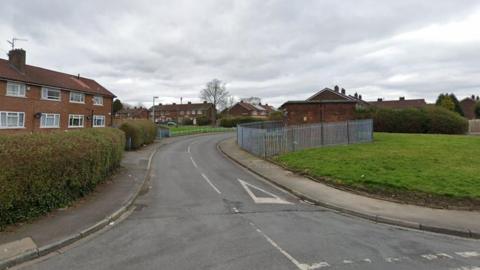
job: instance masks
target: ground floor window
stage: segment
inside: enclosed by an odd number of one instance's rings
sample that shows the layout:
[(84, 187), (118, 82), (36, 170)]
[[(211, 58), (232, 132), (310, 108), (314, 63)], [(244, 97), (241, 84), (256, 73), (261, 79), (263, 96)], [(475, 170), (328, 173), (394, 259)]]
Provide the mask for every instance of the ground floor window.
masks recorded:
[(93, 118), (93, 127), (105, 127), (105, 116), (101, 115), (94, 115)]
[(69, 114), (69, 126), (70, 128), (79, 127), (84, 127), (84, 115)]
[(23, 112), (12, 112), (0, 111), (0, 128), (24, 128), (25, 117), (25, 113)]
[(60, 114), (48, 113), (42, 113), (41, 118), (40, 127), (43, 128), (59, 128), (60, 126)]

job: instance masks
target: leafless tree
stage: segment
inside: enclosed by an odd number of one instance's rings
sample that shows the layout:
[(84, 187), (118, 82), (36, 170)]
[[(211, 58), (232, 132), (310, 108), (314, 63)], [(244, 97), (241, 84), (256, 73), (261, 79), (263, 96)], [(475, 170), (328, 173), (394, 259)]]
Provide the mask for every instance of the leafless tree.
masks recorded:
[(217, 79), (213, 79), (213, 80), (207, 83), (205, 88), (201, 91), (200, 96), (201, 99), (208, 102), (213, 104), (215, 109), (213, 114), (212, 121), (214, 125), (216, 122), (217, 113), (216, 110), (224, 109), (227, 105), (228, 99), (230, 95), (226, 88), (225, 83)]
[(252, 104), (257, 105), (261, 103), (261, 98), (257, 97), (252, 97), (254, 96), (248, 98), (244, 98), (240, 99), (244, 102)]

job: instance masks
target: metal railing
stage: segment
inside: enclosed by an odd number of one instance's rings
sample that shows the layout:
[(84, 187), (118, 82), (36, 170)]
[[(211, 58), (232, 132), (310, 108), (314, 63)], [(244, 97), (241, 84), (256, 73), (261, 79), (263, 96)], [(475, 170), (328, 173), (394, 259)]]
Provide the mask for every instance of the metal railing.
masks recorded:
[(373, 122), (370, 118), (366, 120), (359, 120), (329, 123), (323, 123), (295, 126), (285, 126), (280, 122), (269, 122), (242, 124), (237, 126), (237, 143), (243, 149), (255, 155), (265, 158), (285, 153), (311, 148), (330, 145), (353, 144), (357, 143), (370, 142), (373, 140)]
[(477, 119), (473, 120), (469, 120), (469, 133), (472, 134), (480, 134), (480, 119)]

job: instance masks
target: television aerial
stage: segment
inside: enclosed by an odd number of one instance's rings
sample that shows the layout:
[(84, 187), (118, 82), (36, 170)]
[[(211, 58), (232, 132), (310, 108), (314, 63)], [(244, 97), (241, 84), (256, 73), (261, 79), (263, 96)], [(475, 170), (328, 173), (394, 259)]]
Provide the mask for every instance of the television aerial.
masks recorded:
[(15, 45), (16, 41), (28, 41), (27, 39), (17, 38), (13, 37), (11, 40), (7, 40), (7, 41), (11, 46), (12, 51), (14, 48), (15, 50)]

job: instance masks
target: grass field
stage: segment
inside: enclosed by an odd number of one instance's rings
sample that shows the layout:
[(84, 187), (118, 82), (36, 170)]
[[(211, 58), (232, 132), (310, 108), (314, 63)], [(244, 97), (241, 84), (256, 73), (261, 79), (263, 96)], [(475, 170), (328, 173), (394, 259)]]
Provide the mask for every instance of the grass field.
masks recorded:
[(285, 154), (275, 158), (275, 160), (297, 172), (301, 172), (334, 184), (376, 193), (397, 194), (408, 196), (415, 194), (459, 200), (474, 200), (475, 204), (480, 201), (480, 137), (442, 135), (398, 134), (376, 133), (374, 137), (374, 143), (320, 148)]
[(201, 133), (222, 132), (234, 131), (234, 129), (230, 128), (217, 127), (205, 126), (179, 126), (175, 127), (169, 127), (171, 136), (175, 136), (188, 135)]

